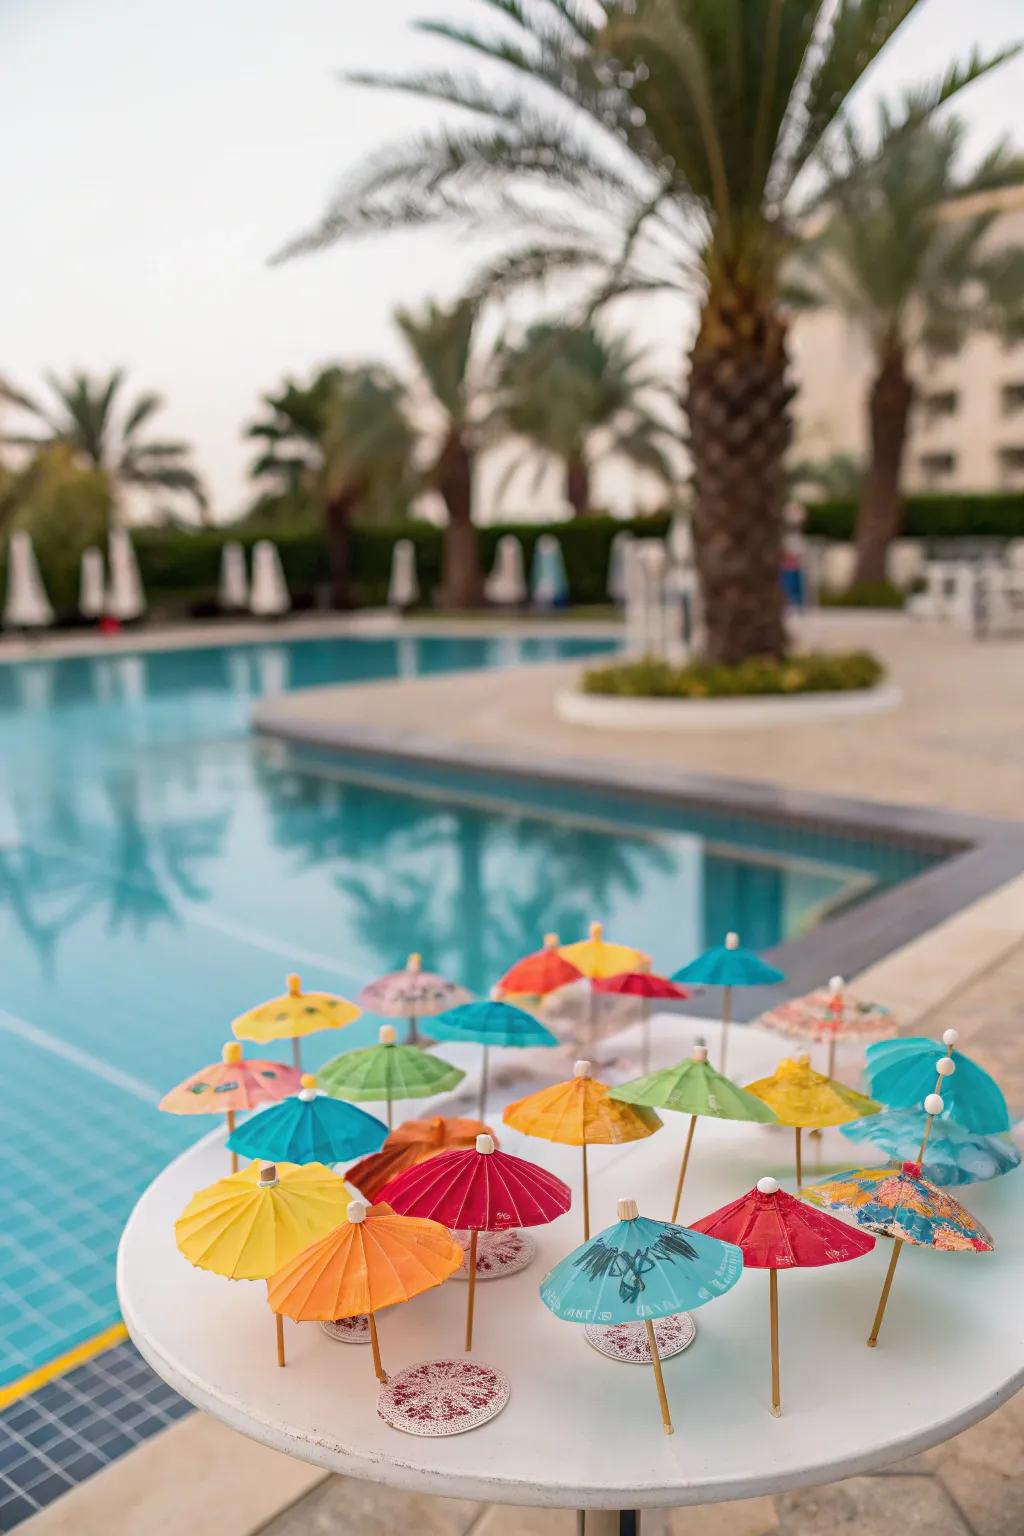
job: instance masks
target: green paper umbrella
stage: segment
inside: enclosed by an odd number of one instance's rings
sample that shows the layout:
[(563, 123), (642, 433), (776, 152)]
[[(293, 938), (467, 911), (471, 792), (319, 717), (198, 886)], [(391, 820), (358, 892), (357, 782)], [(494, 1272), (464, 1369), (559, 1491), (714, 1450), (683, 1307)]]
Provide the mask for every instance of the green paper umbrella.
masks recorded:
[(343, 1053), (326, 1064), (317, 1075), (318, 1085), (333, 1097), (353, 1102), (387, 1101), (387, 1127), (392, 1127), (392, 1101), (428, 1097), (455, 1087), (465, 1076), (465, 1072), (450, 1063), (415, 1046), (395, 1044), (394, 1026), (385, 1025), (380, 1028), (379, 1045)]
[(631, 1081), (610, 1090), (610, 1097), (636, 1105), (679, 1111), (691, 1117), (680, 1166), (671, 1219), (676, 1222), (697, 1119), (701, 1116), (758, 1123), (774, 1123), (778, 1117), (763, 1101), (736, 1085), (709, 1064), (707, 1047), (702, 1043), (694, 1047), (692, 1056), (673, 1067)]

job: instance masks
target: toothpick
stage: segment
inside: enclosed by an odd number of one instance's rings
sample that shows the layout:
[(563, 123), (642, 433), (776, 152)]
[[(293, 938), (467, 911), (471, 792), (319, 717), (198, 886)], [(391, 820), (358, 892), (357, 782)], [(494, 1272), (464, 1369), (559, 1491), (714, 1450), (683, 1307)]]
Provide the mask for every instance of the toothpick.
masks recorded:
[(474, 1229), (470, 1235), (470, 1246), (468, 1258), (468, 1286), (465, 1343), (464, 1347), (466, 1352), (472, 1351), (475, 1299), (478, 1232)]
[(654, 1372), (665, 1434), (671, 1436), (674, 1432), (663, 1376), (662, 1365), (653, 1324), (648, 1318), (645, 1322), (646, 1334)]
[(680, 1167), (671, 1217), (672, 1223), (676, 1222), (692, 1144), (698, 1116), (695, 1114), (691, 1116)]

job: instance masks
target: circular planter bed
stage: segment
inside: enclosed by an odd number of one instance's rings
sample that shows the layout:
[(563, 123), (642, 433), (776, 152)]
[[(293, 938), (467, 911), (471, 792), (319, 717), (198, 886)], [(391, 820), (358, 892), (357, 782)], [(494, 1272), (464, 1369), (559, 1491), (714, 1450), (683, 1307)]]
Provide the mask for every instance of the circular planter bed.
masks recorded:
[(900, 689), (892, 683), (882, 683), (866, 689), (794, 694), (764, 694), (706, 699), (628, 697), (563, 689), (554, 698), (557, 717), (567, 723), (624, 730), (739, 730), (805, 724), (882, 712), (897, 707), (903, 698)]

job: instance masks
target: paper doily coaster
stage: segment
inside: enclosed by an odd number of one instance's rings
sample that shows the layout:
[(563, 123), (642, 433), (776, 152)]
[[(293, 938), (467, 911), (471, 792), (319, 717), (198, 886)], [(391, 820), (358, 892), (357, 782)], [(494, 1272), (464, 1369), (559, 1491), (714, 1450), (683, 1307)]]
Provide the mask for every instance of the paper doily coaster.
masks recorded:
[(495, 1368), (470, 1359), (436, 1359), (411, 1366), (394, 1375), (380, 1389), (377, 1404), (378, 1415), (395, 1430), (418, 1436), (443, 1437), (460, 1434), (481, 1426), (500, 1413), (509, 1400), (510, 1386), (507, 1377)]
[[(644, 1324), (636, 1322), (620, 1325), (587, 1325), (584, 1330), (585, 1339), (596, 1350), (607, 1357), (625, 1363), (648, 1365), (652, 1363)], [(693, 1318), (688, 1312), (664, 1317), (654, 1322), (654, 1330), (660, 1356), (665, 1359), (681, 1354), (694, 1340), (697, 1331)]]
[(333, 1340), (349, 1344), (368, 1344), (370, 1340), (370, 1333), (367, 1315), (357, 1315), (349, 1318), (321, 1322), (320, 1326), (326, 1335)]
[[(522, 1231), (512, 1229), (501, 1232), (478, 1232), (476, 1274), (477, 1282), (497, 1279), (517, 1273), (529, 1265), (536, 1255), (536, 1241)], [(470, 1236), (469, 1232), (455, 1230), (452, 1235), (464, 1249), (466, 1255), (461, 1266), (451, 1278), (468, 1282), (468, 1259)]]

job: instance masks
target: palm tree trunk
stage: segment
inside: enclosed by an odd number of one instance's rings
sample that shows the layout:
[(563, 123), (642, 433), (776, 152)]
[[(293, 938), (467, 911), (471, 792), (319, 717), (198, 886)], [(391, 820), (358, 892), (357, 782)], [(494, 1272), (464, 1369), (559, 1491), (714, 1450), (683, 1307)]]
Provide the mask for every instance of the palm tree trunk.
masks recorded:
[(351, 574), (351, 517), (356, 499), (350, 490), (344, 490), (328, 502), (324, 507), (328, 552), (332, 606), (336, 609), (349, 609), (352, 605), (350, 580)]
[(446, 444), (438, 464), (437, 486), (447, 509), (448, 521), (444, 536), (440, 604), (445, 609), (471, 609), (483, 606), (483, 572), (477, 531), (472, 519), (474, 457), (460, 437), (454, 433)]
[(566, 498), (572, 508), (574, 517), (588, 516), (591, 511), (591, 503), (590, 470), (581, 452), (576, 452), (569, 457), (566, 468)]
[(859, 505), (856, 529), (856, 550), (855, 583), (885, 581), (888, 547), (901, 528), (903, 512), (901, 481), (909, 415), (914, 396), (914, 385), (907, 375), (905, 353), (899, 341), (890, 341), (883, 354), (869, 395), (868, 412), (870, 456)]
[(788, 379), (785, 325), (773, 306), (736, 282), (711, 282), (691, 356), (687, 409), (693, 467), (695, 553), (705, 612), (707, 660), (733, 666), (752, 656), (780, 657), (787, 647), (780, 574), (785, 479), (784, 457), (792, 437), (790, 406), (795, 391)]

